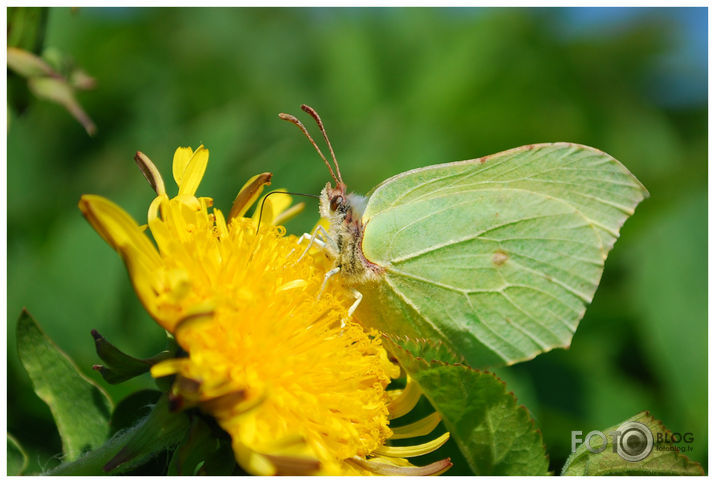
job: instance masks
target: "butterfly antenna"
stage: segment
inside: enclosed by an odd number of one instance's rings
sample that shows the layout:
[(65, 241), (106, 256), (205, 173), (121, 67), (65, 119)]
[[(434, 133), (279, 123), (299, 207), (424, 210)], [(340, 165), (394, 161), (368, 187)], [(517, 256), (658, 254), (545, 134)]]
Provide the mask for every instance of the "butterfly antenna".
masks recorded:
[(290, 122), (297, 126), (303, 133), (305, 135), (316, 150), (328, 168), (332, 177), (336, 183), (343, 181), (335, 175), (332, 167), (305, 127), (296, 117), (289, 114), (279, 113), (279, 118)]
[(302, 110), (310, 115), (315, 120), (318, 125), (321, 132), (329, 148), (337, 173), (337, 177), (340, 183), (343, 183), (341, 174), (337, 160), (332, 146), (320, 117), (314, 109), (308, 105), (302, 104), (301, 107)]

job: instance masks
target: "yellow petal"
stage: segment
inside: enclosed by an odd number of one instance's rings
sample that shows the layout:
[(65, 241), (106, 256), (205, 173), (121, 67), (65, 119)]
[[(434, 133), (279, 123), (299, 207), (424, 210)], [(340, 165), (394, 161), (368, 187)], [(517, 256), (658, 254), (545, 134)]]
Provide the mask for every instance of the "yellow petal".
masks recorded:
[(137, 251), (148, 257), (154, 263), (159, 264), (160, 260), (157, 250), (132, 217), (116, 204), (100, 196), (94, 195), (83, 195), (80, 200), (79, 207), (85, 217), (102, 238), (116, 250), (122, 252), (126, 247), (131, 246), (135, 247)]
[(167, 359), (157, 363), (152, 366), (150, 370), (152, 377), (157, 378), (164, 377), (170, 375), (176, 374), (180, 372), (182, 367), (186, 364), (186, 359)]
[(191, 194), (184, 194), (180, 192), (174, 199), (179, 201), (187, 208), (192, 211), (197, 211), (201, 209), (201, 204), (198, 199)]
[(157, 276), (162, 265), (161, 258), (156, 248), (133, 219), (121, 208), (107, 199), (94, 195), (83, 195), (78, 206), (93, 227), (123, 258), (136, 293), (149, 314), (157, 320), (161, 319), (157, 306), (156, 292)]
[(252, 474), (266, 476), (274, 475), (277, 473), (277, 469), (273, 463), (266, 457), (252, 450), (235, 439), (233, 441), (233, 447), (238, 463), (247, 471)]
[(159, 219), (159, 209), (162, 202), (168, 201), (169, 197), (165, 194), (163, 194), (156, 197), (152, 202), (148, 210), (148, 224), (151, 225), (154, 221)]
[(149, 314), (163, 326), (166, 328), (166, 324), (161, 321), (165, 319), (157, 305), (156, 289), (157, 285), (157, 278), (160, 271), (160, 264), (155, 261), (149, 256), (141, 252), (134, 246), (130, 245), (122, 249), (120, 253), (128, 270), (131, 282), (140, 301)]
[[(289, 208), (292, 201), (292, 196), (285, 194), (279, 194), (285, 190), (281, 189), (272, 191), (261, 198), (253, 215), (253, 219), (256, 224), (260, 218), (260, 224), (272, 225), (274, 224), (274, 220), (284, 211)], [(278, 193), (272, 196), (271, 193)]]
[(304, 288), (309, 284), (305, 280), (301, 279), (297, 279), (286, 283), (277, 288), (276, 292), (291, 290), (298, 288)]
[(237, 195), (230, 210), (228, 220), (229, 221), (235, 217), (243, 216), (246, 212), (256, 201), (262, 192), (265, 185), (269, 185), (272, 174), (270, 173), (262, 173), (251, 178), (245, 183)]
[(441, 420), (439, 413), (434, 412), (429, 415), (415, 422), (398, 427), (391, 427), (393, 433), (390, 439), (394, 440), (411, 438), (425, 436), (432, 432), (437, 426)]
[(225, 219), (222, 213), (219, 209), (213, 209), (213, 213), (215, 217), (215, 224), (219, 234), (220, 238), (227, 238), (229, 235), (227, 224)]
[(305, 202), (300, 202), (279, 213), (273, 221), (273, 225), (280, 225), (293, 218), (303, 211), (305, 207)]
[(389, 404), (388, 408), (391, 419), (396, 419), (410, 412), (417, 404), (421, 396), (421, 391), (418, 385), (412, 378), (408, 377), (406, 387), (402, 390), (390, 391), (390, 394), (395, 394), (395, 396)]
[(193, 155), (193, 151), (191, 147), (179, 147), (175, 152), (173, 159), (172, 170), (174, 178), (178, 186), (180, 186), (182, 182), (186, 168)]
[(188, 310), (189, 313), (176, 323), (176, 325), (170, 329), (175, 336), (179, 344), (183, 346), (182, 341), (187, 334), (192, 334), (199, 330), (209, 322), (213, 321), (214, 315), (215, 303), (208, 301), (204, 301), (203, 303), (197, 304)]
[(407, 446), (383, 446), (374, 451), (375, 454), (391, 457), (400, 457), (400, 458), (421, 456), (434, 451), (446, 443), (450, 436), (449, 431), (426, 443), (417, 445)]
[(180, 183), (179, 184), (179, 195), (188, 195), (193, 196), (196, 192), (205, 172), (210, 152), (201, 145), (194, 153), (185, 169)]

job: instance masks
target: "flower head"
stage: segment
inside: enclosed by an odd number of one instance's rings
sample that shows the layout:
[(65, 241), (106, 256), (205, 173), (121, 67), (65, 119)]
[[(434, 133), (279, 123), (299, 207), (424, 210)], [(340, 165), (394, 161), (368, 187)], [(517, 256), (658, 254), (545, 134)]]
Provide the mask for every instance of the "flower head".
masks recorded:
[[(182, 407), (196, 406), (213, 416), (230, 435), (237, 460), (245, 470), (256, 474), (439, 473), (450, 466), (448, 459), (423, 468), (412, 467), (404, 457), (432, 451), (446, 440), (446, 435), (425, 445), (394, 450), (384, 444), (393, 434), (389, 421), (412, 408), (416, 402), (414, 385), (394, 394), (385, 388), (399, 373), (399, 368), (389, 360), (377, 333), (368, 331), (347, 315), (354, 296), (339, 284), (331, 284), (318, 296), (325, 272), (330, 269), (330, 261), (318, 250), (308, 252), (278, 224), (301, 208), (291, 205), (287, 194), (264, 197), (252, 219), (244, 216), (271, 178), (268, 173), (251, 178), (239, 193), (227, 218), (216, 208), (210, 198), (195, 196), (208, 162), (208, 149), (178, 148), (174, 156), (173, 171), (179, 194), (169, 198), (160, 174), (148, 158), (139, 152), (136, 159), (157, 194), (148, 211), (148, 226), (156, 246), (127, 212), (100, 196), (84, 195), (79, 207), (97, 232), (123, 257), (138, 296), (152, 317), (173, 336), (188, 356), (159, 362), (151, 369), (154, 377), (176, 375), (172, 393)], [(429, 433), (440, 420), (432, 416), (420, 426), (396, 432), (399, 438)]]

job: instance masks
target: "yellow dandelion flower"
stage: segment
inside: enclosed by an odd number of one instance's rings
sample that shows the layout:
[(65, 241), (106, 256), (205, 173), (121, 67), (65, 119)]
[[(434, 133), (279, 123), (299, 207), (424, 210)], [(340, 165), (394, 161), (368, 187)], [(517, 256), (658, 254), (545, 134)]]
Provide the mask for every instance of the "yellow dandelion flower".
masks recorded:
[[(151, 368), (153, 377), (176, 376), (171, 393), (178, 408), (197, 407), (213, 416), (231, 437), (236, 460), (246, 471), (258, 474), (439, 474), (451, 466), (448, 458), (424, 467), (414, 467), (405, 458), (432, 452), (446, 441), (448, 434), (418, 446), (386, 446), (387, 440), (426, 435), (440, 422), (436, 413), (403, 428), (390, 428), (390, 420), (410, 412), (421, 395), (413, 382), (401, 391), (386, 391), (387, 385), (400, 374), (399, 367), (390, 361), (377, 333), (365, 330), (347, 314), (354, 297), (338, 284), (330, 284), (318, 298), (324, 275), (331, 263), (318, 249), (308, 253), (278, 224), (301, 209), (301, 204), (291, 207), (288, 194), (263, 198), (261, 219), (244, 217), (271, 179), (268, 173), (252, 177), (240, 191), (227, 218), (212, 206), (212, 199), (195, 195), (208, 163), (209, 151), (202, 146), (196, 149), (178, 148), (173, 159), (173, 176), (179, 188), (177, 196), (170, 198), (158, 170), (144, 154), (137, 153), (137, 162), (157, 194), (149, 208), (147, 225), (141, 227), (121, 208), (100, 196), (84, 195), (79, 208), (98, 233), (123, 257), (138, 297), (152, 317), (173, 336), (188, 356), (162, 361)], [(155, 243), (145, 234), (147, 226)]]

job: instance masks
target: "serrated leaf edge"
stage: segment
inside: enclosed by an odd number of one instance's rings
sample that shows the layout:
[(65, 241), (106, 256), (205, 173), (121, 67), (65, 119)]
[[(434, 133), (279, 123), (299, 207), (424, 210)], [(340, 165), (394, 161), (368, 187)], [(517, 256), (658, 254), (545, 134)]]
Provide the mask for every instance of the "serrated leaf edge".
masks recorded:
[[(533, 418), (528, 408), (519, 402), (513, 391), (508, 391), (506, 382), (501, 379), (494, 372), (474, 368), (464, 363), (453, 363), (437, 360), (428, 361), (424, 358), (413, 354), (409, 350), (391, 340), (397, 338), (410, 339), (409, 337), (397, 336), (387, 336), (392, 345), (393, 345), (413, 359), (426, 364), (430, 366), (434, 364), (439, 365), (460, 367), (476, 373), (490, 375), (500, 383), (504, 388), (505, 394), (510, 395), (516, 408), (524, 409), (530, 429), (537, 433), (543, 452), (547, 469), (549, 466), (550, 460), (546, 446), (543, 439), (543, 434)], [(429, 399), (426, 393), (422, 391), (424, 396)], [(419, 386), (419, 381), (415, 381)], [(430, 404), (434, 405), (430, 399)], [(440, 412), (435, 408), (438, 413)]]

